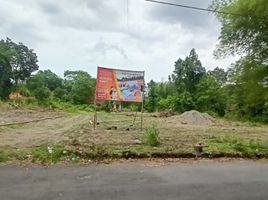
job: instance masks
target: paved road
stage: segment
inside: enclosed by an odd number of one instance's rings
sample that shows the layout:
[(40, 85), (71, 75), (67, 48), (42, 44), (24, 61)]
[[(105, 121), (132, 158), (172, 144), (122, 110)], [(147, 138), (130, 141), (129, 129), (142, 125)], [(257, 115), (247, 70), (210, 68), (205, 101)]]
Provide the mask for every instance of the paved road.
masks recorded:
[(0, 200), (32, 200), (75, 200), (96, 199), (100, 200), (104, 199), (125, 200), (145, 200), (149, 199), (154, 200), (202, 199), (210, 200), (233, 199), (246, 199), (251, 200), (261, 199), (265, 200), (268, 199), (268, 163), (250, 162), (230, 162), (226, 163), (202, 162), (201, 163), (187, 164), (178, 163), (169, 165), (154, 167), (141, 164), (122, 164), (79, 166), (64, 166), (60, 165), (47, 168), (37, 167), (25, 168), (10, 166), (4, 166), (0, 167)]

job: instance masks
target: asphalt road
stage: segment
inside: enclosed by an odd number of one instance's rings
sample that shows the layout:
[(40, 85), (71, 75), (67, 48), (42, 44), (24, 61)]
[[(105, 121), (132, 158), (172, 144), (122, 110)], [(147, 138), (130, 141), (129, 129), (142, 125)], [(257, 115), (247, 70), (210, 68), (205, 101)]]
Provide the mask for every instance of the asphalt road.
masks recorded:
[(204, 162), (189, 164), (176, 163), (169, 165), (153, 167), (138, 163), (80, 166), (68, 166), (58, 165), (47, 168), (41, 167), (36, 167), (26, 168), (11, 166), (0, 166), (0, 199), (3, 200), (61, 200), (109, 199), (122, 200), (160, 200), (196, 199), (200, 200), (204, 199), (209, 200), (233, 199), (237, 200), (242, 199), (255, 200), (257, 199), (268, 200), (268, 163), (252, 162), (244, 161), (246, 162)]

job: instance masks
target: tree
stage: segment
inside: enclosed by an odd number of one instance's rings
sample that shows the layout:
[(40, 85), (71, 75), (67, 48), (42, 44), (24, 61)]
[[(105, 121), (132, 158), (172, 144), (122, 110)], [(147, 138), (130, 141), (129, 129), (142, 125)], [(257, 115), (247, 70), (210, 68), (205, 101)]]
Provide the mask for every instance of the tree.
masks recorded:
[(227, 81), (227, 72), (224, 71), (224, 69), (217, 67), (216, 68), (210, 71), (208, 71), (208, 75), (209, 75), (214, 78), (217, 82), (218, 84), (222, 85), (226, 83)]
[[(268, 81), (268, 28), (268, 0), (214, 0), (211, 6), (211, 8), (218, 10), (217, 16), (222, 24), (221, 33), (219, 39), (219, 44), (216, 52), (216, 56), (225, 56), (231, 54), (238, 54), (242, 56), (238, 62), (230, 68), (228, 72), (229, 80), (227, 81), (231, 84), (224, 86), (228, 95), (227, 104), (227, 110), (231, 111), (241, 118), (257, 119), (263, 121), (268, 121), (267, 101), (268, 97), (267, 93)], [(223, 12), (228, 13), (233, 13), (236, 15), (230, 14), (223, 14)]]
[(33, 89), (38, 87), (43, 86), (47, 87), (50, 91), (54, 91), (56, 88), (61, 87), (62, 87), (62, 79), (59, 77), (54, 73), (50, 70), (43, 70), (45, 71), (40, 70), (37, 74), (33, 75), (30, 79), (29, 77), (28, 83), (29, 89)]
[[(216, 14), (216, 15), (222, 24), (221, 32), (219, 40), (218, 50), (215, 52), (217, 56), (222, 56), (230, 54), (236, 54), (245, 55), (250, 57), (263, 63), (268, 61), (268, 19), (267, 15), (268, 11), (268, 0), (214, 0), (210, 8), (217, 10), (221, 12)], [(223, 14), (222, 12), (228, 13), (234, 13), (239, 15)]]
[(49, 99), (49, 98), (51, 94), (50, 90), (47, 87), (43, 86), (42, 87), (36, 88), (33, 92), (34, 95), (37, 100), (41, 103), (46, 103), (46, 100)]
[(43, 75), (42, 71), (41, 71), (34, 75), (27, 80), (27, 87), (33, 96), (39, 101), (43, 103), (45, 100), (49, 98), (50, 94), (50, 92), (46, 84), (44, 75)]
[(51, 91), (53, 91), (57, 88), (61, 88), (62, 86), (62, 79), (50, 70), (46, 70), (42, 71), (39, 71), (38, 74), (43, 77), (44, 84), (45, 84), (47, 88)]
[(173, 71), (172, 78), (177, 89), (177, 91), (176, 98), (172, 99), (177, 101), (172, 103), (172, 107), (176, 109), (177, 111), (182, 112), (183, 112), (187, 110), (196, 109), (195, 95), (198, 83), (199, 83), (202, 78), (206, 73), (206, 71), (204, 67), (203, 68), (201, 62), (199, 59), (197, 54), (193, 48), (190, 52), (189, 56), (187, 56), (184, 60), (180, 58), (175, 62), (175, 70)]
[(202, 112), (210, 111), (214, 112), (221, 116), (224, 116), (225, 112), (226, 104), (226, 99), (225, 94), (222, 89), (220, 84), (213, 76), (207, 75), (208, 76), (204, 76), (198, 84), (197, 86), (196, 101), (197, 106)]
[(156, 111), (157, 107), (158, 100), (158, 96), (156, 92), (156, 83), (152, 80), (147, 84), (148, 86), (148, 93), (147, 97), (148, 96), (146, 104), (146, 108), (149, 112), (153, 112)]
[(11, 67), (8, 61), (8, 58), (1, 52), (1, 48), (0, 51), (0, 98), (5, 98), (9, 95), (10, 89), (12, 85), (10, 80), (11, 76)]
[(230, 71), (230, 80), (232, 80), (232, 85), (229, 90), (229, 97), (231, 100), (228, 104), (229, 109), (231, 108), (233, 112), (235, 112), (240, 117), (253, 119), (257, 119), (263, 121), (268, 122), (268, 89), (267, 91), (268, 85), (268, 70), (267, 66), (261, 63), (256, 61), (252, 61), (252, 59), (244, 58), (237, 62), (233, 67), (232, 71)]
[(96, 81), (86, 72), (82, 71), (64, 71), (64, 76), (66, 79), (64, 83), (65, 83), (66, 90), (70, 92), (70, 99), (73, 103), (78, 104), (83, 104), (93, 102), (94, 98), (95, 86)]
[(201, 62), (198, 58), (198, 56), (194, 49), (193, 48), (190, 52), (189, 56), (186, 57), (185, 60), (179, 59), (175, 62), (175, 69), (173, 72), (172, 77), (174, 81), (179, 93), (186, 91), (192, 94), (196, 91), (196, 86), (203, 76), (205, 75), (206, 71), (204, 67), (203, 68)]
[(11, 67), (11, 77), (16, 87), (20, 81), (24, 81), (28, 78), (30, 77), (31, 73), (37, 70), (38, 70), (39, 66), (37, 64), (38, 60), (36, 55), (33, 50), (28, 48), (28, 47), (21, 43), (17, 44), (12, 41), (11, 39), (7, 38), (5, 41), (3, 40), (0, 41), (0, 49), (4, 50), (5, 52), (9, 52), (8, 56), (8, 60)]

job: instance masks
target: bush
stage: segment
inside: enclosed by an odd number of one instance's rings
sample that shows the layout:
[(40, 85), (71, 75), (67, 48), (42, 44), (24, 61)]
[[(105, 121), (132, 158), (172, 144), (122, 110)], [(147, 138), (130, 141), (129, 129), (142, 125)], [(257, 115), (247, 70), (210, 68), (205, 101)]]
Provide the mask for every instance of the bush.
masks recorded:
[(144, 136), (144, 142), (146, 145), (153, 146), (158, 146), (160, 144), (160, 140), (159, 135), (160, 131), (158, 129), (155, 125), (151, 125), (151, 126), (147, 128), (145, 133)]

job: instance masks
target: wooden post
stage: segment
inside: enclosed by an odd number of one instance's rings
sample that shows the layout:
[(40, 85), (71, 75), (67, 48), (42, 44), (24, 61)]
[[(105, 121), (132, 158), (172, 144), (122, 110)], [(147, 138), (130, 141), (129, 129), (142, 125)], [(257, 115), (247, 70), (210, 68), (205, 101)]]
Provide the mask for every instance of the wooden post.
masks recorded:
[(94, 101), (94, 123), (93, 121), (94, 125), (93, 123), (94, 131), (96, 129), (97, 115), (97, 107), (96, 98)]
[(141, 104), (142, 102), (141, 107), (141, 132), (143, 129), (143, 115), (144, 101), (144, 94), (145, 82), (145, 78), (144, 80), (145, 76), (145, 71), (143, 71), (143, 85), (144, 83), (142, 90), (142, 100)]
[(136, 120), (137, 114), (138, 111), (136, 111), (133, 121), (132, 125), (133, 127)]
[(143, 109), (144, 105), (143, 107), (143, 102), (142, 100), (141, 109), (141, 132), (143, 129)]
[(96, 85), (95, 90), (94, 105), (94, 123), (93, 121), (94, 125), (93, 123), (94, 131), (96, 129), (97, 117), (97, 95), (98, 81), (99, 73), (99, 69), (98, 68), (100, 67), (97, 67), (97, 74)]

